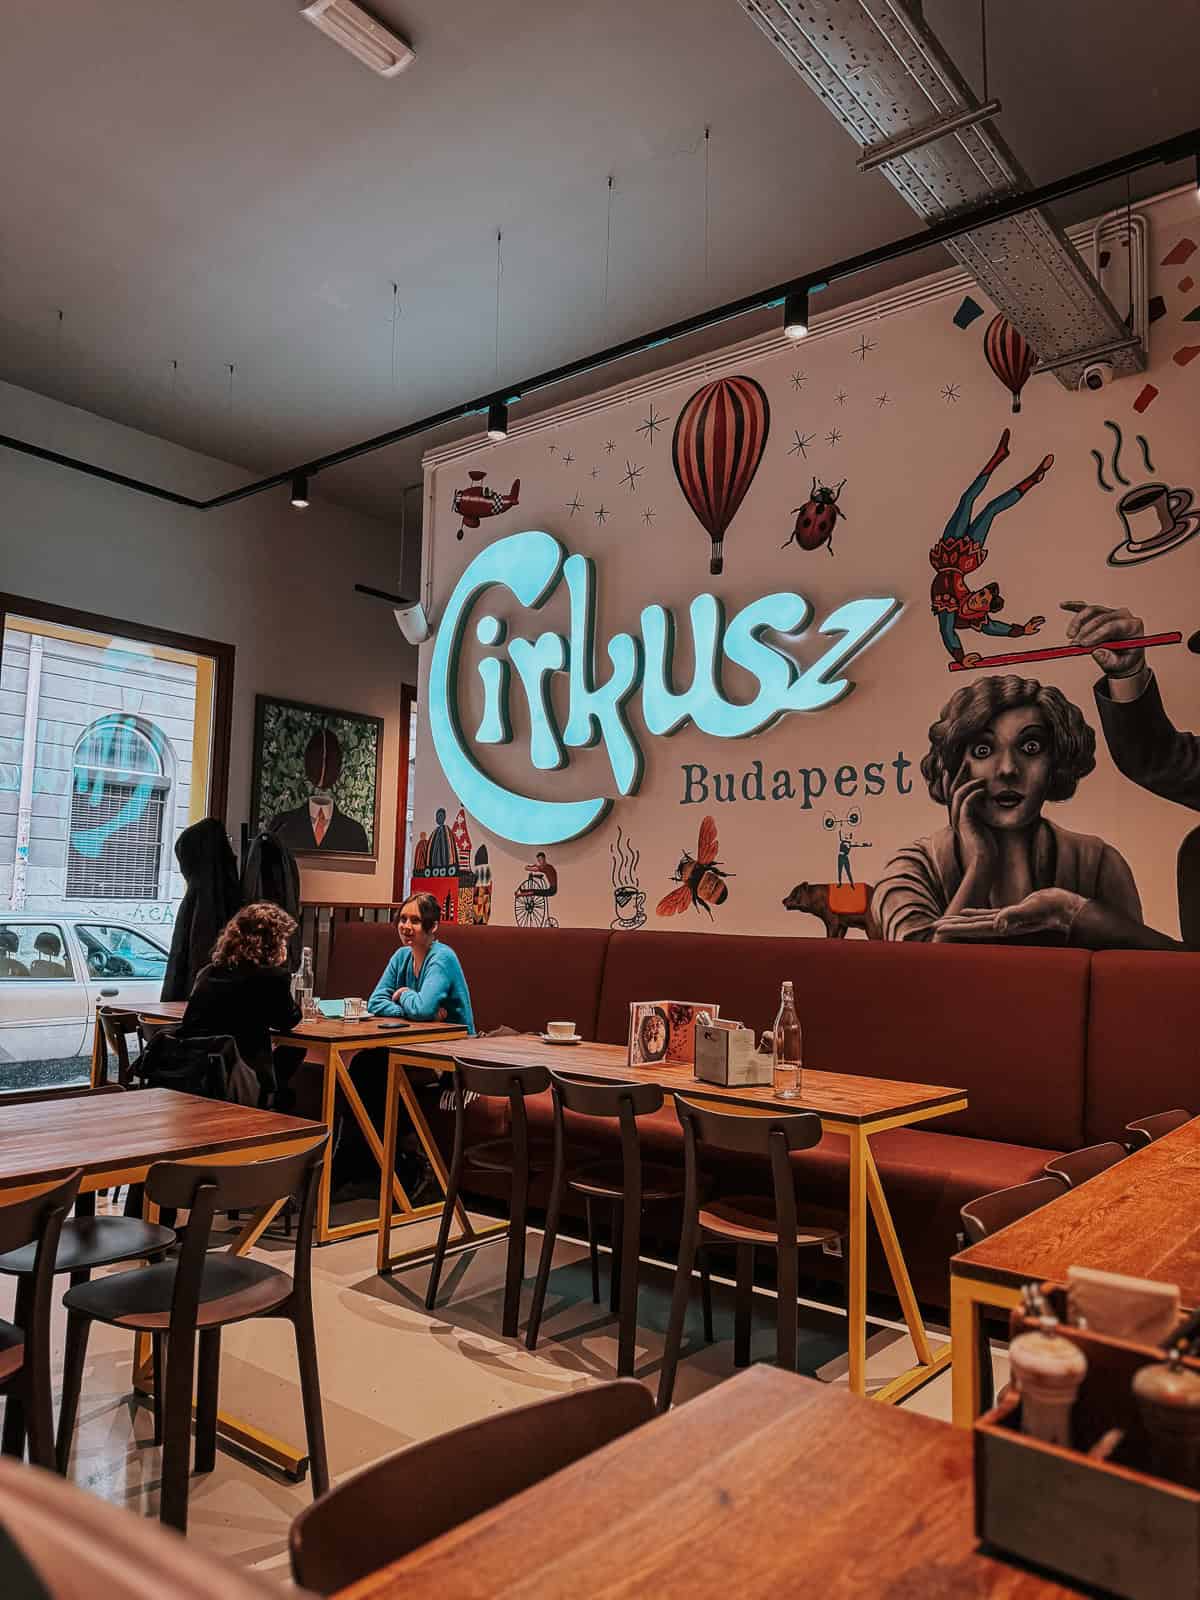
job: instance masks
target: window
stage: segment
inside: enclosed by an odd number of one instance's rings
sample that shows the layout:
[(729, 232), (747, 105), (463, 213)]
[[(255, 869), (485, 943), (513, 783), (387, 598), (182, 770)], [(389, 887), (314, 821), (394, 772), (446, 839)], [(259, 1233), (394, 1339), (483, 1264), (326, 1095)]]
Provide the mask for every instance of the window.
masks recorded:
[(83, 949), (89, 974), (93, 977), (120, 977), (161, 981), (165, 973), (167, 951), (136, 931), (122, 926), (79, 923), (76, 932)]
[(76, 746), (72, 776), (66, 888), (66, 898), (143, 900), (158, 896), (164, 841), (164, 827), (170, 784), (165, 768), (166, 741), (156, 728), (140, 719), (119, 715), (103, 717), (88, 728)]
[(34, 922), (0, 923), (0, 978), (25, 978), (59, 980), (73, 980), (70, 958), (61, 926)]

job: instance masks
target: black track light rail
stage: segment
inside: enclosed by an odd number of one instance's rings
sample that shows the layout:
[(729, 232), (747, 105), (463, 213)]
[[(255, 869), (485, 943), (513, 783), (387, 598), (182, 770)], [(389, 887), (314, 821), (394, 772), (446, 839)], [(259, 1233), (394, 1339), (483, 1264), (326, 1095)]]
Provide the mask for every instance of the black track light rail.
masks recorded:
[(584, 375), (596, 369), (750, 313), (782, 304), (791, 292), (812, 293), (831, 284), (1040, 207), (1054, 203), (1101, 184), (1153, 166), (1196, 160), (1200, 179), (1200, 128), (1033, 189), (1002, 196), (930, 227), (823, 268), (617, 344), (502, 389), (494, 389), (481, 396), (207, 499), (194, 498), (1, 433), (0, 446), (175, 504), (201, 511), (215, 510), (347, 462), (420, 434), (521, 399), (532, 393)]

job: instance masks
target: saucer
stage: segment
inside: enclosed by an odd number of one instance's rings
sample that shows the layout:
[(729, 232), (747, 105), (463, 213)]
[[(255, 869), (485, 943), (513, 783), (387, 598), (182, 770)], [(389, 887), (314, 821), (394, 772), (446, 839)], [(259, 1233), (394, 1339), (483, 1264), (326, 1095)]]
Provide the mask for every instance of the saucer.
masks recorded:
[(582, 1042), (582, 1036), (577, 1034), (570, 1036), (553, 1036), (542, 1032), (539, 1036), (543, 1043), (554, 1045), (576, 1045)]
[(1190, 511), (1178, 516), (1172, 527), (1153, 539), (1134, 544), (1128, 540), (1115, 548), (1108, 556), (1108, 564), (1115, 566), (1132, 564), (1164, 554), (1192, 537), (1200, 528), (1200, 511)]

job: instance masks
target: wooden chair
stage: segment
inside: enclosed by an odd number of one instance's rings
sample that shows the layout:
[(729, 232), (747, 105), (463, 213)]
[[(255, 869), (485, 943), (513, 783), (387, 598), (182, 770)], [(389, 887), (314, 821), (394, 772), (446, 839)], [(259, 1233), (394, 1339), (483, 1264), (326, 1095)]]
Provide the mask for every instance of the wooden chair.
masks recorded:
[[(139, 1018), (136, 1013), (116, 1007), (99, 1006), (97, 1015), (103, 1034), (107, 1053), (111, 1052), (117, 1063), (117, 1084), (127, 1088), (139, 1074), (138, 1067), (141, 1051), (144, 1046)], [(130, 1036), (138, 1041), (138, 1055), (130, 1056), (128, 1043)], [(107, 1058), (105, 1069), (107, 1075)]]
[[(346, 1480), (298, 1515), (289, 1532), (292, 1570), (296, 1584), (317, 1595), (331, 1595), (549, 1476), (649, 1420), (653, 1415), (653, 1401), (643, 1384), (625, 1379), (588, 1387), (495, 1414), (408, 1447)], [(581, 1591), (588, 1587), (585, 1572), (579, 1579)]]
[(14, 1462), (0, 1461), (0, 1542), (0, 1586), (8, 1600), (33, 1600), (33, 1596), (66, 1600), (100, 1596), (108, 1600), (252, 1600), (278, 1600), (279, 1589), (256, 1574), (242, 1571), (220, 1556), (208, 1553), (88, 1492), (46, 1472), (34, 1472)]
[[(975, 1244), (1063, 1195), (1063, 1183), (1058, 1176), (1047, 1176), (980, 1196), (959, 1208), (966, 1243)], [(991, 1410), (996, 1402), (990, 1345), (989, 1320), (981, 1310), (977, 1316), (978, 1360), (981, 1413)], [(1007, 1336), (1007, 1321), (1002, 1332)]]
[[(820, 1248), (827, 1242), (841, 1240), (843, 1264), (848, 1265), (848, 1222), (845, 1214), (811, 1206), (798, 1215), (790, 1153), (814, 1147), (821, 1139), (821, 1119), (813, 1113), (746, 1115), (724, 1113), (675, 1095), (675, 1107), (684, 1131), (685, 1187), (683, 1229), (659, 1389), (658, 1410), (666, 1411), (671, 1402), (696, 1253), (702, 1238), (735, 1246), (737, 1261), (735, 1312), (735, 1366), (749, 1365), (755, 1248), (770, 1246), (777, 1255), (777, 1361), (782, 1368), (796, 1371), (798, 1262), (800, 1248)], [(766, 1160), (772, 1179), (774, 1196), (736, 1196), (700, 1203), (699, 1149), (701, 1145)]]
[(61, 1182), (47, 1184), (23, 1199), (0, 1204), (0, 1249), (7, 1252), (32, 1248), (32, 1270), (19, 1279), (13, 1322), (0, 1320), (0, 1393), (7, 1398), (0, 1449), (4, 1455), (22, 1459), (27, 1441), (30, 1462), (53, 1471), (55, 1463), (51, 1389), (50, 1348), (51, 1293), (61, 1229), (77, 1195), (82, 1172), (78, 1170)]
[[(548, 1140), (530, 1140), (525, 1097), (546, 1091), (551, 1078), (543, 1065), (486, 1065), (456, 1058), (454, 1064), (455, 1131), (449, 1178), (425, 1303), (428, 1310), (434, 1309), (450, 1231), (466, 1165), (511, 1175), (508, 1242), (502, 1326), (504, 1337), (515, 1337), (518, 1331), (520, 1293), (525, 1255), (530, 1177), (552, 1167), (552, 1146)], [(511, 1122), (511, 1136), (466, 1145), (466, 1107), (468, 1094), (508, 1100)]]
[(1122, 1144), (1112, 1141), (1087, 1147), (1055, 1157), (1046, 1163), (1043, 1170), (1048, 1175), (1057, 1178), (1069, 1188), (1075, 1187), (1106, 1170), (1124, 1158), (1128, 1153)]
[(1174, 1109), (1135, 1120), (1126, 1125), (1125, 1132), (1129, 1135), (1128, 1146), (1131, 1151), (1144, 1147), (1192, 1120), (1194, 1113), (1183, 1109)]
[[(632, 1376), (634, 1367), (641, 1223), (645, 1206), (680, 1203), (685, 1190), (682, 1169), (643, 1163), (636, 1119), (659, 1111), (665, 1101), (661, 1087), (649, 1082), (600, 1082), (550, 1070), (554, 1112), (554, 1164), (551, 1194), (526, 1340), (528, 1350), (536, 1349), (565, 1190), (569, 1188), (585, 1198), (594, 1303), (600, 1302), (597, 1233), (594, 1213), (597, 1202), (607, 1202), (611, 1212), (612, 1267), (610, 1281), (610, 1311), (619, 1312), (617, 1376)], [(564, 1112), (618, 1121), (622, 1153), (620, 1161), (585, 1163), (568, 1176)], [(711, 1286), (707, 1253), (700, 1253), (706, 1339), (712, 1340)]]
[[(163, 1459), (160, 1517), (163, 1522), (186, 1532), (188, 1501), (188, 1462), (193, 1383), (196, 1377), (196, 1471), (214, 1469), (221, 1327), (258, 1316), (289, 1319), (295, 1333), (314, 1496), (326, 1491), (328, 1476), (311, 1295), (311, 1252), (318, 1184), (327, 1135), (300, 1153), (246, 1164), (208, 1167), (201, 1162), (160, 1162), (151, 1167), (144, 1186), (149, 1199), (163, 1207), (187, 1208), (190, 1214), (178, 1258), (98, 1279), (71, 1289), (65, 1297), (68, 1319), (60, 1432), (64, 1470), (69, 1453), (91, 1323), (95, 1321), (165, 1339), (166, 1371), (162, 1405)], [(302, 1190), (292, 1276), (251, 1257), (208, 1250), (215, 1213), (230, 1209), (258, 1210)]]

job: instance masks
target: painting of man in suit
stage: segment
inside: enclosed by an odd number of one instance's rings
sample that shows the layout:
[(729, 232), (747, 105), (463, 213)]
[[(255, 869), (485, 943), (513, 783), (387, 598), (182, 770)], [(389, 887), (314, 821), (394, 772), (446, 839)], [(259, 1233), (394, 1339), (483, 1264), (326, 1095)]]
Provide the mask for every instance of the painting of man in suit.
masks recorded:
[(295, 853), (304, 855), (374, 857), (377, 826), (379, 752), (381, 723), (376, 719), (260, 698), (256, 745), (254, 813), (257, 825), (266, 827)]

